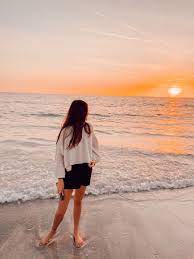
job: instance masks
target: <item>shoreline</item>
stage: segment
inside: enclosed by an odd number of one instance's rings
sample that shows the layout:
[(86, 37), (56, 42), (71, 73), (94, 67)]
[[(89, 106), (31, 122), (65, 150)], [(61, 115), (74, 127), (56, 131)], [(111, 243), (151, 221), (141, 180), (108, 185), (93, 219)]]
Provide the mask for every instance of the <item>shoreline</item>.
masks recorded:
[(145, 258), (194, 258), (194, 187), (184, 188), (185, 189), (161, 190), (135, 193), (109, 194), (97, 196), (88, 195), (84, 198), (81, 222), (80, 226), (81, 232), (89, 241), (85, 248), (78, 250), (73, 247), (70, 235), (73, 228), (73, 221), (72, 216), (73, 202), (71, 201), (63, 222), (60, 227), (60, 234), (56, 241), (50, 247), (42, 248), (37, 247), (37, 242), (40, 236), (47, 232), (52, 222), (53, 217), (57, 204), (57, 199), (36, 200), (19, 203), (0, 204), (0, 216), (1, 220), (0, 231), (0, 258), (53, 258), (66, 256), (68, 258), (100, 258)]
[[(177, 188), (168, 188), (154, 189), (146, 190), (130, 191), (122, 192), (118, 193), (118, 192), (109, 193), (97, 194), (97, 195), (90, 193), (85, 194), (85, 198), (83, 199), (92, 199), (94, 198), (96, 200), (100, 199), (101, 200), (105, 199), (110, 198), (113, 196), (115, 196), (122, 197), (123, 195), (132, 196), (133, 198), (134, 194), (136, 196), (145, 194), (145, 195), (149, 194), (158, 193), (163, 192), (161, 193), (172, 192), (184, 192), (184, 190), (191, 189), (193, 189), (194, 191), (194, 186), (192, 185), (190, 186), (183, 187)], [(37, 198), (30, 200), (24, 200), (20, 199), (16, 201), (15, 201), (0, 203), (0, 209), (4, 206), (15, 205), (19, 205), (31, 203), (35, 202), (48, 201), (53, 200), (57, 202), (58, 198), (58, 197), (57, 193), (56, 196), (54, 196), (46, 198)]]

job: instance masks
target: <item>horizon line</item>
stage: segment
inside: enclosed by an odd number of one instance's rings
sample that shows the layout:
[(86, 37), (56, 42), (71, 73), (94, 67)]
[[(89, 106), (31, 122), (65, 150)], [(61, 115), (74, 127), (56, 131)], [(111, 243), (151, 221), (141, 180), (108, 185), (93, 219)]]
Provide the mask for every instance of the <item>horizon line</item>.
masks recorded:
[(39, 92), (25, 92), (21, 91), (17, 92), (11, 91), (0, 91), (0, 94), (31, 94), (48, 95), (56, 95), (73, 96), (83, 96), (90, 97), (88, 96), (103, 97), (132, 97), (149, 98), (161, 98), (178, 99), (194, 99), (194, 97), (180, 96), (173, 97), (169, 96), (161, 96), (137, 95), (108, 95), (98, 94), (92, 95), (94, 94), (90, 94), (82, 93), (84, 94), (74, 93), (63, 93)]

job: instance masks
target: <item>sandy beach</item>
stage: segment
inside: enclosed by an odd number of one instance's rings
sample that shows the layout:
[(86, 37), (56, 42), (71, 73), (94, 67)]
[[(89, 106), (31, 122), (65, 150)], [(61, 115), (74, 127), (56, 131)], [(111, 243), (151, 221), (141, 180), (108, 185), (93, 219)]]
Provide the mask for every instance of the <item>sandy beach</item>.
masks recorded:
[(194, 188), (187, 188), (179, 190), (164, 190), (152, 192), (117, 194), (107, 195), (96, 198), (92, 196), (85, 197), (81, 225), (82, 234), (87, 238), (88, 243), (84, 248), (80, 250), (73, 247), (71, 238), (72, 228), (72, 200), (65, 218), (59, 230), (59, 235), (54, 243), (48, 247), (44, 248), (37, 247), (37, 241), (41, 235), (47, 231), (51, 223), (57, 204), (57, 200), (39, 200), (16, 204), (1, 205), (0, 210), (1, 225), (0, 226), (0, 258), (107, 258), (123, 258), (139, 258), (194, 258)]

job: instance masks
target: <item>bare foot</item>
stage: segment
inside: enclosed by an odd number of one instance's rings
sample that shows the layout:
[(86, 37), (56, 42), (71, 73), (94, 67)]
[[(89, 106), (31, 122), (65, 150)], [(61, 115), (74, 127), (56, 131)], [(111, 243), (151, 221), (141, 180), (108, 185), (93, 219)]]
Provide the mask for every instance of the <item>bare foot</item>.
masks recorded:
[(84, 247), (83, 246), (85, 243), (83, 239), (80, 235), (79, 232), (78, 234), (73, 236), (74, 241), (74, 245), (78, 248)]
[(56, 231), (52, 231), (52, 229), (45, 237), (41, 238), (40, 242), (39, 243), (40, 246), (48, 245), (49, 242), (52, 241), (52, 240), (56, 233)]

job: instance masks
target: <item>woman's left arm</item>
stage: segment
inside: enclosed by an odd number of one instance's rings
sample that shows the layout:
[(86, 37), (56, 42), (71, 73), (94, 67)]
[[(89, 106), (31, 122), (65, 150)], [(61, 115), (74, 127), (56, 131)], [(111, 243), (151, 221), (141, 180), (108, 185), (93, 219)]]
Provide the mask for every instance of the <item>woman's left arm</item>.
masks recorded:
[(96, 163), (100, 161), (99, 145), (98, 139), (97, 138), (93, 129), (93, 126), (92, 129), (92, 134), (91, 132), (92, 136), (92, 161), (93, 159)]
[(63, 130), (60, 135), (59, 139), (56, 145), (55, 162), (56, 162), (55, 175), (59, 180), (59, 178), (63, 178), (65, 177), (65, 173), (64, 156), (64, 136), (63, 132), (64, 134)]

